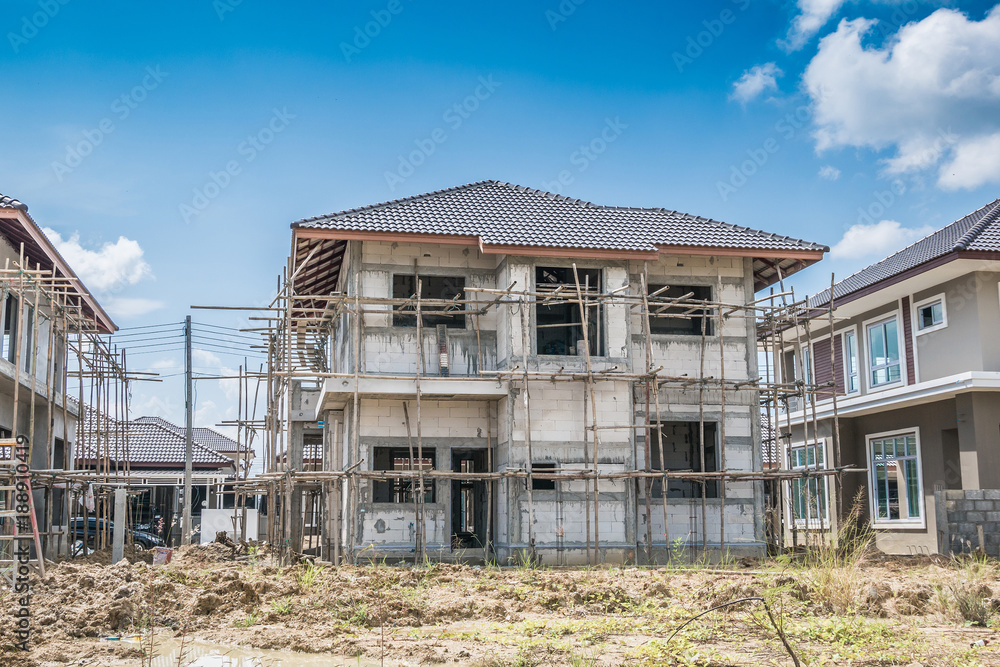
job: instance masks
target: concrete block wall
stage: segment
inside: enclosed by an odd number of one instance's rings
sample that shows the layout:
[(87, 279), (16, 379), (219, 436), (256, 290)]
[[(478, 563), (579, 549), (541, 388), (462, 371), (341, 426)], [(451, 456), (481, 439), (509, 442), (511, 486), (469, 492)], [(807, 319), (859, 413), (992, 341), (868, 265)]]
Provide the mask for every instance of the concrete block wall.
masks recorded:
[[(394, 273), (412, 275), (416, 269), (423, 276), (462, 276), (467, 287), (492, 289), (496, 287), (497, 256), (484, 255), (474, 246), (423, 244), (403, 244), (367, 241), (358, 245), (359, 283), (362, 297), (391, 298)], [(391, 304), (365, 305), (367, 312), (365, 318), (365, 333), (362, 351), (365, 372), (372, 374), (392, 374), (411, 375), (417, 372), (416, 327), (393, 327)], [(478, 377), (480, 357), (484, 370), (496, 370), (497, 316), (496, 308), (478, 318), (479, 336), (476, 335), (476, 324), (472, 315), (467, 315), (465, 327), (448, 329), (449, 375), (456, 376)], [(437, 334), (433, 329), (425, 328), (423, 339), (423, 373), (433, 376), (441, 375)], [(492, 295), (467, 292), (463, 298), (489, 300)]]
[[(705, 522), (703, 527), (701, 503), (699, 499), (671, 500), (668, 504), (669, 532), (664, 532), (662, 498), (650, 498), (650, 522), (654, 547), (667, 544), (669, 549), (679, 544), (700, 549), (704, 535), (710, 548), (719, 548), (721, 528), (720, 502), (717, 498), (706, 500)], [(735, 553), (747, 549), (759, 548), (761, 544), (756, 532), (753, 500), (736, 501), (728, 491), (725, 512), (725, 547)], [(641, 540), (645, 540), (646, 528), (645, 501), (643, 497), (638, 514), (638, 532)]]
[(1000, 557), (1000, 490), (981, 490), (956, 490), (936, 491), (935, 495), (940, 497), (943, 492), (944, 507), (947, 519), (947, 532), (939, 542), (945, 553), (971, 553), (979, 547), (978, 529), (981, 525), (983, 529), (986, 554), (995, 558)]
[[(485, 401), (435, 401), (424, 398), (421, 402), (421, 434), (423, 438), (452, 438), (464, 441), (471, 438), (482, 439), (482, 446), (486, 447), (489, 407)], [(359, 436), (363, 439), (380, 438), (407, 438), (407, 432), (402, 399), (361, 399)], [(416, 438), (417, 416), (415, 401), (407, 400), (412, 438)]]
[[(534, 290), (535, 265), (570, 266), (574, 260), (512, 256), (485, 256), (472, 246), (352, 242), (353, 278), (345, 273), (345, 286), (357, 282), (364, 296), (391, 297), (393, 273), (412, 273), (415, 259), (422, 275), (464, 275), (468, 286)], [(591, 467), (595, 432), (585, 430), (593, 421), (585, 382), (530, 381), (530, 415), (533, 462), (554, 462), (564, 471)], [(643, 431), (633, 427), (645, 422), (644, 404), (629, 381), (602, 381), (595, 384), (599, 470), (606, 472), (640, 469), (645, 466)], [(535, 537), (538, 548), (584, 552), (587, 511), (593, 512), (584, 481), (557, 482), (557, 490), (534, 491)], [(423, 401), (421, 422), (424, 446), (436, 449), (439, 470), (449, 467), (452, 447), (486, 447), (490, 408), (482, 401)], [(649, 265), (651, 283), (712, 284), (714, 299), (743, 304), (753, 292), (747, 265), (741, 257), (665, 257)], [(602, 548), (633, 552), (645, 534), (644, 502), (632, 481), (600, 480), (600, 529)], [(368, 373), (411, 374), (416, 372), (416, 329), (391, 327), (391, 311), (366, 317), (362, 353)], [(604, 309), (602, 337), (607, 355), (591, 359), (592, 369), (631, 372), (645, 369), (645, 341), (637, 309), (611, 304)], [(705, 352), (705, 374), (737, 381), (752, 377), (753, 331), (746, 318), (732, 317), (708, 340)], [(495, 470), (526, 467), (526, 416), (518, 379), (513, 381), (509, 395), (496, 401), (492, 427)], [(481, 320), (485, 369), (510, 368), (523, 363), (521, 306), (501, 305)], [(400, 399), (363, 399), (360, 414), (361, 457), (370, 459), (374, 446), (405, 446), (407, 436)], [(726, 394), (727, 468), (754, 470), (753, 437), (756, 396), (750, 391)], [(370, 503), (363, 489), (359, 531), (366, 542), (404, 550), (413, 542), (412, 511)], [(517, 549), (527, 543), (527, 493), (523, 480), (510, 480), (496, 484), (494, 536), (500, 548)], [(752, 484), (729, 483), (725, 511), (727, 544), (755, 543), (754, 503), (760, 500)], [(658, 336), (652, 341), (655, 365), (663, 365), (668, 374), (698, 376), (701, 337)], [(469, 316), (466, 330), (449, 329), (449, 351), (454, 375), (477, 373), (476, 335)], [(577, 261), (579, 268), (602, 268), (605, 291), (626, 287), (637, 294), (643, 262)], [(427, 506), (429, 548), (447, 548), (450, 528), (450, 484), (439, 482), (436, 503)], [(534, 308), (528, 308), (528, 366), (531, 372), (585, 371), (584, 357), (548, 357), (535, 355)], [(698, 390), (663, 390), (660, 418), (666, 421), (697, 420)], [(670, 534), (700, 543), (700, 517), (693, 523), (691, 501), (670, 500)], [(703, 392), (706, 420), (721, 420), (721, 396), (717, 390)], [(429, 374), (437, 374), (436, 334), (427, 332), (422, 343)], [(717, 543), (721, 514), (718, 500), (708, 508), (708, 541)], [(654, 537), (665, 532), (657, 498), (651, 515)], [(416, 413), (410, 398), (411, 435), (415, 437)], [(353, 329), (342, 326), (341, 335), (350, 341)], [(725, 369), (720, 364), (719, 345), (725, 348)], [(561, 556), (563, 562), (581, 562), (579, 557)], [(347, 351), (344, 341), (338, 341), (340, 355)]]

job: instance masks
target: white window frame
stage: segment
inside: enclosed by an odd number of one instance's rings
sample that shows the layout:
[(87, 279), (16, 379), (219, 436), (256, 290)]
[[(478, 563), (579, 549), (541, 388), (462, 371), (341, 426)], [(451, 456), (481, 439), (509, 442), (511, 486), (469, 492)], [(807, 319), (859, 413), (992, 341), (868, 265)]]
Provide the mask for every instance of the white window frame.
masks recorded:
[[(842, 359), (845, 395), (853, 395), (860, 394), (862, 385), (862, 364), (861, 355), (862, 347), (859, 341), (859, 336), (857, 326), (853, 326), (836, 333), (841, 337)], [(848, 335), (854, 336), (856, 356), (855, 361), (855, 372), (857, 376), (857, 387), (852, 391), (849, 386), (850, 376), (848, 361), (850, 354), (849, 348), (847, 342)]]
[[(915, 529), (926, 528), (926, 516), (927, 510), (924, 493), (922, 462), (922, 447), (919, 427), (913, 427), (866, 435), (866, 466), (868, 470), (868, 488), (870, 516), (874, 528), (910, 528)], [(918, 519), (909, 518), (905, 519), (887, 519), (878, 517), (875, 490), (874, 463), (872, 459), (872, 441), (887, 438), (913, 434), (916, 440), (916, 457), (917, 493), (919, 498), (921, 515)]]
[[(916, 336), (919, 336), (946, 328), (948, 326), (947, 309), (945, 294), (941, 293), (913, 304), (912, 311), (912, 315), (913, 329)], [(940, 301), (942, 308), (942, 322), (938, 324), (921, 329), (919, 313), (921, 308), (935, 303)]]
[[(861, 324), (861, 330), (864, 347), (864, 370), (865, 386), (868, 393), (876, 392), (906, 384), (907, 379), (905, 342), (903, 336), (903, 324), (900, 311), (898, 309), (865, 321)], [(887, 321), (896, 318), (897, 326), (897, 341), (900, 354), (899, 364), (900, 368), (900, 378), (896, 381), (877, 384), (872, 384), (872, 375), (869, 334), (869, 326)]]
[[(827, 529), (830, 525), (830, 476), (822, 476), (819, 480), (825, 499), (823, 516), (815, 518), (811, 517), (801, 518), (796, 517), (794, 510), (793, 480), (789, 480), (786, 484), (786, 495), (790, 504), (789, 511), (796, 529)], [(821, 466), (807, 468), (811, 470), (828, 470), (827, 464), (829, 459), (829, 438), (821, 438), (808, 441), (801, 441), (785, 444), (783, 448), (783, 459), (787, 464), (790, 470), (806, 470), (805, 466), (792, 466), (791, 455), (792, 450), (804, 448), (810, 446), (814, 446), (821, 450), (823, 455), (823, 462)]]
[(815, 342), (811, 345), (807, 343), (803, 343), (800, 347), (800, 357), (796, 357), (796, 364), (801, 356), (802, 362), (801, 377), (796, 378), (801, 380), (807, 385), (811, 385), (815, 384), (815, 368), (813, 358), (814, 348)]

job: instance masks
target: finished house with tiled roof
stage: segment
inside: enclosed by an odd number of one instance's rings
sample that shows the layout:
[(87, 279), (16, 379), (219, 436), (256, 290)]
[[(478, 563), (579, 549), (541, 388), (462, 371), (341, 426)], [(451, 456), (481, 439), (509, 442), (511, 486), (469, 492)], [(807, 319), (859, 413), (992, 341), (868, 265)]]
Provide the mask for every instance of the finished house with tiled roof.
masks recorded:
[[(84, 422), (74, 464), (75, 470), (97, 470), (99, 462), (103, 461), (107, 470), (129, 474), (130, 487), (139, 494), (132, 504), (133, 520), (136, 524), (155, 524), (158, 517), (164, 522), (157, 530), (168, 543), (176, 543), (180, 531), (170, 529), (179, 518), (182, 507), (180, 493), (183, 485), (186, 450), (186, 437), (176, 426), (158, 417), (142, 417), (128, 422), (105, 417), (98, 419), (92, 417)], [(196, 438), (192, 447), (192, 510), (195, 531), (199, 527), (202, 508), (215, 509), (226, 505), (223, 493), (226, 483), (232, 481), (236, 473), (235, 459)]]
[[(447, 471), (457, 477), (429, 479), (422, 503), (425, 550), (435, 558), (495, 556), (503, 562), (529, 550), (545, 564), (586, 563), (594, 544), (602, 561), (665, 560), (672, 545), (705, 547), (718, 553), (724, 527), (726, 551), (759, 555), (764, 548), (763, 491), (760, 482), (698, 483), (684, 479), (647, 483), (615, 475), (632, 471), (761, 471), (759, 432), (755, 330), (753, 317), (716, 317), (716, 304), (748, 304), (757, 290), (821, 259), (827, 247), (661, 208), (608, 207), (497, 181), (485, 181), (293, 223), (293, 253), (288, 272), (296, 307), (317, 314), (315, 329), (297, 328), (292, 340), (300, 343), (288, 359), (296, 373), (322, 378), (294, 388), (288, 413), (292, 428), (289, 468), (301, 470), (303, 443), (321, 441), (323, 470), (364, 470), (365, 477), (329, 502), (336, 515), (323, 539), (336, 541), (343, 553), (412, 558), (415, 548), (414, 483), (397, 476), (401, 471)], [(664, 386), (654, 407), (635, 377), (648, 371), (676, 377), (723, 376), (752, 390), (699, 394), (698, 387)], [(649, 337), (639, 310), (644, 294), (661, 301)], [(476, 478), (525, 470), (530, 477)], [(598, 481), (576, 477), (572, 471), (596, 471)], [(577, 373), (598, 377), (591, 389)], [(360, 318), (345, 314), (354, 304), (364, 313)], [(727, 458), (718, 460), (723, 437)], [(709, 364), (698, 367), (703, 349)]]
[[(239, 461), (238, 469), (241, 475), (245, 475), (252, 464), (255, 457), (254, 449), (245, 443), (241, 443), (210, 428), (204, 427), (193, 427), (192, 434), (194, 441), (234, 461)], [(140, 423), (153, 423), (186, 438), (186, 428), (175, 424), (159, 417), (140, 417), (133, 421)]]
[[(861, 492), (867, 516), (878, 533), (877, 546), (890, 553), (946, 553), (979, 548), (980, 533), (987, 553), (1000, 556), (1000, 289), (1000, 200), (995, 200), (911, 245), (833, 285), (833, 356), (826, 312), (811, 322), (808, 345), (799, 330), (800, 350), (794, 348), (795, 333), (782, 332), (786, 346), (782, 359), (785, 378), (836, 386), (839, 433), (835, 433), (832, 395), (806, 411), (807, 434), (802, 426), (802, 405), (792, 405), (788, 423), (797, 425), (789, 431), (782, 416), (781, 436), (787, 465), (834, 465), (834, 441), (840, 440), (840, 463), (864, 472), (844, 475), (844, 505)], [(824, 528), (831, 523), (830, 482), (824, 482), (810, 502), (799, 502), (801, 529)], [(810, 301), (818, 310), (830, 306), (830, 289)]]

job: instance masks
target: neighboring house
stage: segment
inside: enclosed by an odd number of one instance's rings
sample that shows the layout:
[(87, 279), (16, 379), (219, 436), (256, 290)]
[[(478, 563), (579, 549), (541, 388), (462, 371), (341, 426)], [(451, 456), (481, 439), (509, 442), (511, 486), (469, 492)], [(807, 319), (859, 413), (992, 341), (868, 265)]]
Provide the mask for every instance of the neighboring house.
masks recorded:
[[(101, 346), (90, 344), (99, 336), (115, 332), (117, 327), (30, 215), (27, 206), (16, 199), (0, 194), (0, 438), (26, 436), (31, 444), (30, 467), (34, 470), (72, 470), (82, 406), (72, 395), (81, 382), (75, 378), (69, 384), (66, 377), (78, 369), (75, 349), (82, 343), (88, 357), (109, 369), (116, 363)], [(56, 531), (66, 522), (64, 489), (53, 487), (46, 491), (36, 484), (33, 499), (46, 553), (54, 557), (55, 537), (44, 523), (50, 520)], [(0, 544), (0, 561), (8, 562), (13, 542), (3, 539)], [(0, 502), (4, 509), (10, 509), (11, 492), (0, 492)], [(8, 524), (0, 527), (0, 534), (8, 531)]]
[[(986, 549), (996, 556), (1000, 548), (1000, 374), (1000, 204), (999, 199), (834, 285), (833, 365), (829, 327), (825, 311), (810, 322), (811, 347), (800, 330), (796, 351), (794, 330), (782, 333), (785, 346), (781, 359), (785, 380), (801, 379), (837, 388), (841, 463), (866, 472), (844, 474), (844, 511), (858, 492), (862, 494), (865, 512), (878, 532), (877, 546), (889, 553), (942, 552), (978, 547), (977, 523), (985, 528)], [(781, 416), (784, 463), (796, 468), (834, 465), (832, 393), (828, 388), (813, 411), (807, 408), (808, 436), (803, 430), (801, 405), (791, 404), (793, 414)], [(798, 510), (797, 528), (819, 528), (831, 525), (830, 482), (814, 481), (808, 493), (802, 484), (789, 490)], [(830, 305), (829, 289), (810, 301), (817, 310)], [(812, 427), (814, 416), (819, 425), (818, 438)]]
[[(72, 452), (80, 410), (78, 402), (71, 397), (65, 401), (67, 362), (67, 336), (76, 336), (81, 326), (94, 333), (109, 334), (117, 330), (115, 324), (61, 256), (30, 215), (27, 206), (0, 193), (0, 316), (0, 437), (22, 435), (34, 438), (31, 467), (35, 469), (68, 469), (73, 458)], [(62, 302), (53, 304), (53, 299), (62, 300), (79, 315), (75, 323), (63, 317)], [(24, 269), (33, 273), (20, 277), (16, 270), (23, 254)], [(15, 383), (19, 384), (15, 417)], [(53, 281), (62, 281), (58, 289), (52, 290)], [(39, 277), (35, 290), (34, 275)]]
[[(210, 428), (200, 427), (193, 427), (192, 432), (193, 440), (198, 443), (234, 461), (239, 461), (238, 469), (241, 475), (245, 474), (252, 464), (255, 457), (253, 449), (247, 447), (246, 443), (240, 443)], [(138, 423), (154, 423), (179, 435), (186, 439), (186, 427), (177, 425), (158, 417), (142, 417), (132, 420)]]
[[(647, 273), (650, 294), (740, 305), (752, 302), (756, 291), (822, 258), (824, 246), (659, 208), (607, 207), (506, 183), (486, 181), (305, 220), (293, 224), (292, 290), (302, 304), (326, 306), (334, 317), (312, 345), (300, 345), (292, 358), (298, 373), (327, 372), (321, 385), (296, 386), (292, 399), (292, 467), (297, 469), (303, 440), (326, 443), (325, 470), (405, 471), (418, 469), (476, 473), (522, 470), (569, 473), (594, 467), (594, 433), (598, 440), (596, 465), (601, 475), (661, 468), (658, 447), (647, 448), (645, 384), (633, 376), (659, 366), (665, 375), (698, 378), (701, 345), (709, 362), (703, 374), (746, 383), (758, 377), (754, 318), (730, 317), (719, 328), (711, 309), (663, 306), (673, 316), (654, 319), (649, 361), (640, 306), (642, 276)], [(482, 554), (483, 544), (491, 543), (502, 560), (528, 548), (531, 515), (536, 553), (548, 565), (585, 562), (589, 535), (599, 532), (602, 561), (641, 559), (648, 528), (644, 485), (631, 479), (601, 478), (598, 525), (588, 490), (591, 482), (534, 478), (531, 508), (524, 478), (490, 482), (453, 480), (431, 481), (424, 500), (427, 550), (439, 557)], [(659, 421), (650, 428), (663, 434), (667, 470), (701, 470), (699, 416), (705, 419), (706, 472), (718, 471), (720, 438), (725, 433), (726, 468), (735, 471), (761, 471), (758, 393), (751, 387), (729, 393), (724, 413), (718, 391), (706, 393), (703, 413), (699, 413), (699, 390), (672, 384), (660, 391)], [(717, 482), (709, 482), (704, 504), (697, 483), (673, 479), (668, 488), (669, 542), (720, 550), (720, 521), (726, 521), (726, 547), (732, 554), (760, 554), (764, 548), (762, 483), (729, 482), (724, 509)], [(413, 488), (410, 481), (360, 481), (355, 495), (347, 494), (340, 529), (345, 551), (409, 558), (414, 550)], [(652, 483), (651, 533), (657, 561), (666, 558), (662, 484)], [(423, 349), (420, 423), (424, 460), (414, 460), (407, 449), (419, 433), (415, 403), (418, 343)], [(423, 314), (423, 340), (417, 341), (412, 297), (420, 280), (423, 299), (436, 300), (437, 314)], [(593, 302), (586, 332), (578, 305), (564, 300), (575, 289), (574, 266)], [(363, 322), (341, 312), (322, 295), (367, 304)], [(472, 306), (442, 307), (452, 299), (491, 302), (510, 287), (501, 303), (476, 316)], [(587, 371), (585, 337), (597, 380), (592, 403), (585, 380), (567, 375)], [(560, 377), (531, 377), (527, 413), (519, 375), (526, 361), (529, 372)], [(518, 295), (522, 291), (555, 295), (542, 301)], [(597, 403), (598, 430), (590, 429), (592, 404)]]
[[(184, 483), (186, 449), (186, 437), (167, 426), (169, 422), (153, 417), (145, 417), (127, 422), (103, 418), (98, 429), (94, 420), (87, 420), (75, 462), (78, 470), (97, 470), (99, 460), (105, 461), (111, 477), (128, 472), (130, 487), (145, 492), (132, 504), (133, 520), (137, 525), (149, 524), (162, 516), (167, 530), (181, 514), (180, 494)], [(232, 480), (235, 474), (234, 460), (195, 440), (192, 449), (192, 516), (197, 520), (203, 508), (215, 509), (223, 506), (221, 492), (225, 483)]]

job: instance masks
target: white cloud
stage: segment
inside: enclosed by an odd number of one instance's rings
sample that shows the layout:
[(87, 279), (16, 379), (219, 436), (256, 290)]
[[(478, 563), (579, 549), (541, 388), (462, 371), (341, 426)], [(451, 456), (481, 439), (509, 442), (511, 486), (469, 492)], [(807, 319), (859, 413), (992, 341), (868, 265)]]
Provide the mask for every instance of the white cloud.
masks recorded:
[(832, 247), (830, 254), (831, 259), (842, 260), (853, 260), (874, 257), (885, 257), (932, 233), (934, 228), (927, 226), (916, 229), (903, 227), (899, 222), (891, 220), (884, 220), (870, 225), (856, 224), (848, 229), (839, 242)]
[(160, 301), (141, 298), (105, 297), (100, 301), (109, 314), (117, 319), (127, 319), (140, 317), (165, 307), (166, 304)]
[(224, 418), (215, 402), (211, 400), (206, 400), (201, 402), (199, 406), (194, 413), (194, 423), (200, 426), (212, 428), (216, 422), (220, 421)]
[(176, 422), (178, 418), (183, 418), (183, 408), (172, 400), (158, 395), (150, 395), (143, 397), (137, 397), (137, 400), (133, 400), (130, 406), (130, 417), (135, 418), (143, 416), (160, 416), (167, 420)]
[(981, 21), (974, 21), (954, 9), (939, 9), (921, 21), (907, 24), (881, 48), (867, 48), (862, 41), (876, 22), (864, 19), (841, 22), (836, 31), (821, 40), (818, 52), (802, 77), (812, 100), (817, 150), (847, 147), (894, 150), (884, 162), (889, 175), (937, 169), (939, 186), (950, 189), (971, 188), (990, 182), (1000, 182), (1000, 163), (995, 150), (1000, 138), (1000, 51), (995, 46), (1000, 40), (1000, 6), (996, 7)]
[(788, 52), (798, 51), (823, 27), (845, 2), (845, 0), (798, 0), (797, 5), (799, 13), (793, 20), (787, 38), (779, 41), (780, 46)]
[(99, 250), (91, 250), (83, 247), (80, 241), (79, 233), (75, 233), (66, 240), (57, 232), (49, 228), (42, 229), (46, 235), (87, 287), (97, 292), (109, 292), (137, 283), (147, 277), (152, 277), (152, 268), (143, 258), (144, 252), (139, 243), (121, 236), (115, 243), (106, 242)]
[(953, 152), (951, 159), (941, 167), (938, 184), (943, 188), (949, 190), (964, 188), (974, 188), (989, 182), (996, 182), (1000, 173), (1000, 132), (980, 138), (972, 139), (960, 143)]
[(201, 349), (192, 349), (192, 360), (195, 365), (216, 369), (221, 368), (222, 362), (219, 356), (209, 351)]
[(757, 65), (746, 71), (734, 84), (730, 99), (738, 101), (744, 105), (768, 91), (777, 91), (777, 85), (776, 78), (783, 75), (782, 71), (773, 61), (762, 65)]
[(818, 174), (821, 178), (832, 181), (838, 180), (841, 174), (840, 170), (830, 165), (826, 165), (821, 167)]
[[(234, 376), (239, 374), (239, 369), (227, 366), (217, 355), (212, 352), (201, 349), (192, 349), (192, 364), (197, 368), (202, 369), (201, 372), (209, 371), (220, 376)], [(239, 380), (235, 379), (217, 380), (221, 390), (230, 403), (235, 405), (239, 397)]]

